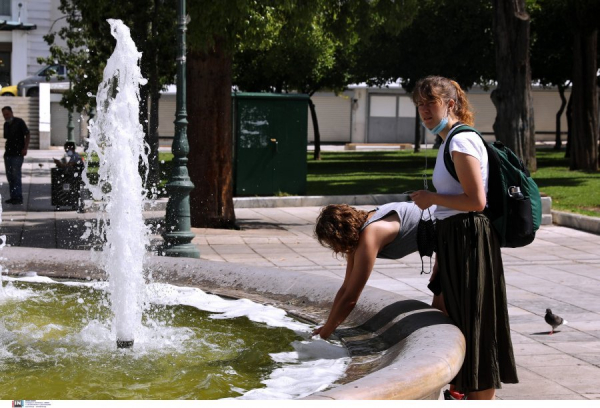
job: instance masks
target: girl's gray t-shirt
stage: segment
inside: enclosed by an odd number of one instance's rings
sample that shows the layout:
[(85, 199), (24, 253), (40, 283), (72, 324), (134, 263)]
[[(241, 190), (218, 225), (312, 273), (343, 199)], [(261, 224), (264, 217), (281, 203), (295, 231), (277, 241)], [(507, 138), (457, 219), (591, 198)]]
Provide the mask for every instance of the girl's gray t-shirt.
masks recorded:
[[(375, 213), (362, 227), (361, 231), (365, 229), (367, 226), (384, 218), (393, 212), (397, 213), (400, 220), (400, 231), (394, 240), (383, 248), (377, 255), (378, 258), (393, 259), (398, 259), (417, 251), (417, 228), (422, 212), (413, 202), (397, 202), (386, 204), (376, 208)], [(423, 219), (429, 219), (429, 211), (433, 215), (434, 209), (423, 211)]]

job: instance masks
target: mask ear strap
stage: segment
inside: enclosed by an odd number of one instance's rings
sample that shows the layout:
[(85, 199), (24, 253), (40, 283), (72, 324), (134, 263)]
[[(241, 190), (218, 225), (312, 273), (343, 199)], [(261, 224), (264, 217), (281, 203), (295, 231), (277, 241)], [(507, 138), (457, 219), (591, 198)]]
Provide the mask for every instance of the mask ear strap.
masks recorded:
[[(424, 270), (424, 265), (423, 256), (420, 256), (422, 265), (422, 269), (420, 274), (427, 274)], [(423, 211), (422, 209), (420, 219), (423, 220), (424, 209)], [(424, 174), (425, 185), (427, 185), (426, 175)]]
[[(424, 269), (424, 263), (422, 255), (421, 257), (422, 269), (420, 274), (430, 274), (432, 271), (432, 256), (431, 256), (429, 261), (430, 265), (429, 272), (425, 272)], [(433, 220), (430, 210), (430, 208), (427, 208), (428, 213), (429, 217), (429, 220)], [(420, 219), (423, 220), (423, 215), (425, 210), (422, 210), (421, 213)], [(436, 237), (432, 237), (435, 239), (436, 239)]]

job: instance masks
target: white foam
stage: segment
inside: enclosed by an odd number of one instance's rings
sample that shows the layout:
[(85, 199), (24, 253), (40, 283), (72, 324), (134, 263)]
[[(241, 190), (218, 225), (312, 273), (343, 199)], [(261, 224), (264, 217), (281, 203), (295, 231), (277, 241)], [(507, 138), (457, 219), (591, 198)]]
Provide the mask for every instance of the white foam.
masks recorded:
[(351, 358), (341, 358), (337, 359), (325, 359), (306, 361), (296, 364), (291, 364), (274, 370), (268, 379), (261, 381), (267, 388), (255, 389), (247, 392), (237, 399), (284, 399), (301, 398), (326, 389), (334, 382), (344, 375), (348, 363)]
[(156, 283), (147, 285), (147, 295), (150, 302), (158, 304), (169, 305), (181, 304), (191, 306), (201, 310), (218, 313), (209, 317), (216, 319), (227, 319), (245, 316), (253, 321), (266, 324), (273, 327), (284, 327), (299, 332), (309, 332), (312, 330), (310, 325), (296, 321), (287, 316), (285, 311), (272, 306), (259, 304), (246, 299), (232, 300), (227, 300), (215, 295), (208, 294), (198, 288), (184, 287), (179, 287), (168, 284)]
[[(337, 343), (328, 342), (316, 337), (311, 337), (312, 326), (293, 320), (281, 309), (266, 305), (261, 305), (246, 299), (230, 300), (206, 293), (198, 288), (182, 287), (160, 283), (146, 284), (146, 298), (151, 303), (162, 305), (185, 305), (215, 313), (209, 316), (215, 319), (233, 318), (245, 316), (251, 320), (275, 327), (286, 327), (301, 335), (305, 340), (292, 342), (295, 351), (270, 354), (273, 361), (283, 366), (272, 371), (268, 378), (261, 381), (266, 387), (248, 391), (237, 388), (233, 391), (242, 394), (238, 399), (258, 400), (263, 399), (286, 399), (301, 398), (327, 388), (344, 375), (350, 359), (344, 347)], [(194, 337), (191, 329), (170, 327), (158, 322), (150, 321), (148, 326), (143, 326), (135, 340), (135, 358), (154, 353), (171, 353), (175, 350), (185, 350), (185, 343)], [(80, 332), (67, 335), (62, 343), (84, 345), (92, 352), (114, 352), (114, 337), (109, 327), (97, 320), (91, 319)], [(11, 281), (22, 281), (106, 289), (106, 282), (61, 282), (37, 275), (35, 276), (7, 278)], [(19, 333), (25, 333), (32, 339), (43, 337), (49, 331), (62, 329), (54, 324), (41, 327), (25, 327), (20, 329)], [(15, 336), (15, 332), (9, 333), (0, 325), (0, 344), (4, 345), (10, 342), (9, 336)], [(28, 296), (36, 296), (32, 290), (17, 289), (13, 287), (16, 298), (24, 299)], [(33, 351), (25, 358), (30, 361), (41, 362), (49, 357)], [(0, 346), (0, 358), (8, 353), (4, 346)], [(65, 356), (71, 352), (65, 349)], [(218, 347), (212, 343), (209, 347)], [(15, 293), (24, 292), (23, 296)]]

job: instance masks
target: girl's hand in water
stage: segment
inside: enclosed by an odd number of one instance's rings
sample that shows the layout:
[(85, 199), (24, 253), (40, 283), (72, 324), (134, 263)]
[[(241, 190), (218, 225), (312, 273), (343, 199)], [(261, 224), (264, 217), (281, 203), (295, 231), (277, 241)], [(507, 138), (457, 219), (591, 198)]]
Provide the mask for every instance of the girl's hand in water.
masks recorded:
[(325, 326), (323, 326), (316, 329), (312, 332), (312, 335), (315, 336), (319, 335), (322, 339), (326, 339), (330, 337), (331, 333), (332, 332), (328, 332), (325, 328)]

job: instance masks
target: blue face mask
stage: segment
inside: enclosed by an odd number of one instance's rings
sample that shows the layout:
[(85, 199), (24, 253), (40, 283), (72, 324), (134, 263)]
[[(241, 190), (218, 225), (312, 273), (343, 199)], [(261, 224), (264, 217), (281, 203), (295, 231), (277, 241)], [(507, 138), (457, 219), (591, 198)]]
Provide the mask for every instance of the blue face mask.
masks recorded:
[(447, 115), (443, 117), (438, 125), (431, 129), (428, 129), (423, 122), (421, 122), (422, 126), (429, 130), (429, 131), (435, 135), (436, 135), (444, 129), (447, 125), (449, 120)]

